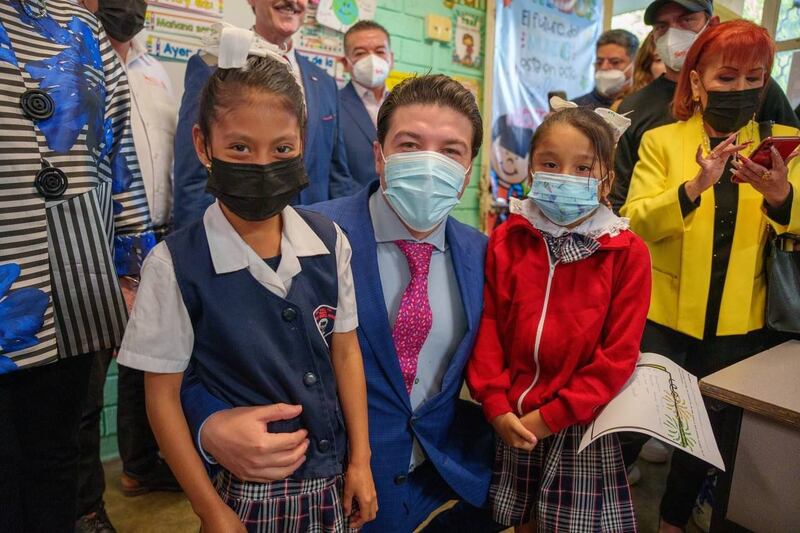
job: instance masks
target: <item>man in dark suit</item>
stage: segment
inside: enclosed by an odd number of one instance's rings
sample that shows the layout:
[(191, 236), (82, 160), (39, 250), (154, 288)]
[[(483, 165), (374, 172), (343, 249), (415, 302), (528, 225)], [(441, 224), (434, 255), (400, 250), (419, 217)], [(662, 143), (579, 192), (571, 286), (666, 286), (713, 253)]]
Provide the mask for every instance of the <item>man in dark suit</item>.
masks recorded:
[[(483, 272), (486, 236), (448, 216), (468, 185), (472, 164), (482, 141), (482, 124), (477, 104), (469, 91), (447, 76), (431, 75), (406, 80), (395, 88), (381, 107), (372, 157), (378, 179), (355, 195), (311, 206), (339, 224), (351, 243), (351, 260), (359, 319), (358, 335), (366, 373), (372, 469), (380, 506), (376, 520), (366, 525), (364, 531), (408, 533), (415, 530), (431, 513), (449, 501), (458, 500), (457, 505), (438, 515), (427, 527), (427, 531), (498, 531), (485, 505), (491, 473), (493, 434), (475, 403), (460, 399), (465, 366), (472, 349), (483, 303)], [(203, 457), (207, 453), (238, 477), (255, 481), (279, 480), (301, 465), (307, 446), (317, 446), (315, 436), (302, 430), (290, 434), (265, 432), (264, 422), (299, 414), (298, 406), (275, 405), (266, 407), (233, 408), (214, 398), (194, 376), (187, 374), (182, 393), (183, 409)]]
[[(299, 204), (309, 204), (348, 195), (356, 189), (348, 169), (340, 124), (337, 84), (326, 72), (292, 49), (292, 35), (298, 31), (302, 24), (308, 0), (248, 0), (255, 14), (254, 32), (261, 38), (283, 50), (304, 91), (308, 119), (305, 137), (305, 165), (310, 181), (310, 185), (299, 194)], [(213, 203), (213, 197), (205, 191), (207, 174), (196, 155), (192, 141), (192, 127), (197, 121), (200, 92), (216, 67), (216, 57), (200, 53), (189, 59), (185, 76), (185, 90), (181, 104), (174, 144), (175, 153), (173, 211), (173, 225), (178, 229), (201, 218), (207, 207)]]
[(372, 156), (373, 144), (377, 136), (377, 117), (379, 108), (387, 96), (386, 79), (393, 65), (394, 57), (390, 47), (390, 37), (386, 29), (375, 21), (366, 20), (358, 22), (349, 29), (344, 36), (345, 70), (350, 76), (351, 80), (339, 93), (340, 103), (343, 119), (343, 132), (345, 148), (351, 174), (360, 188), (370, 184), (378, 178)]

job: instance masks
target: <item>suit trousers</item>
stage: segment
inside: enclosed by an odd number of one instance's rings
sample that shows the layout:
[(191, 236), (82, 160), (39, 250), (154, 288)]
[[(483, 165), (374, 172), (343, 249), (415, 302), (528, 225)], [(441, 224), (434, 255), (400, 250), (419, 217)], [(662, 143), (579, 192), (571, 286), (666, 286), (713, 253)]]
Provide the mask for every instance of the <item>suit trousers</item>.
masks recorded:
[[(117, 439), (123, 472), (136, 478), (146, 476), (159, 461), (158, 447), (147, 418), (144, 394), (144, 372), (119, 365), (118, 374)], [(100, 455), (101, 448), (100, 427), (101, 414), (104, 406), (104, 388), (112, 351), (97, 352), (92, 365), (87, 397), (84, 406), (80, 427), (80, 437), (81, 453), (79, 479), (79, 493), (77, 511), (77, 518), (96, 511), (102, 506), (105, 487), (105, 477)]]
[(77, 479), (79, 454), (78, 429), (94, 354), (85, 354), (64, 359), (54, 363), (0, 376), (0, 474), (0, 528), (7, 533), (66, 533), (74, 531), (74, 524), (78, 484)]

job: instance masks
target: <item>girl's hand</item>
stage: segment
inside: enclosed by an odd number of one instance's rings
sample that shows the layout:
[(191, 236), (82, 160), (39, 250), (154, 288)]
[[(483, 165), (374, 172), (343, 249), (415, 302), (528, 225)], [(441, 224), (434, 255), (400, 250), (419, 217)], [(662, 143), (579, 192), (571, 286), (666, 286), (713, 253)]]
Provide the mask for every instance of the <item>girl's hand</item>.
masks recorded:
[(350, 518), (349, 527), (355, 529), (360, 528), (366, 523), (375, 519), (378, 509), (377, 495), (369, 463), (364, 464), (352, 463), (348, 466), (344, 483), (343, 504), (345, 515)]
[(786, 200), (791, 189), (788, 179), (788, 163), (800, 154), (797, 150), (789, 156), (785, 162), (775, 148), (771, 147), (772, 170), (769, 170), (746, 157), (742, 157), (740, 161), (734, 161), (733, 165), (735, 169), (734, 173), (744, 182), (749, 184), (761, 194), (770, 207), (775, 208), (780, 207)]
[(211, 512), (200, 517), (201, 519), (201, 533), (246, 533), (247, 530), (241, 520), (231, 508), (220, 501), (220, 505)]
[(553, 434), (552, 433), (544, 421), (539, 410), (538, 409), (529, 413), (522, 417), (521, 423), (539, 439), (543, 439)]
[(710, 188), (719, 181), (721, 177), (729, 158), (749, 145), (749, 142), (738, 145), (732, 145), (736, 137), (736, 133), (734, 133), (710, 152), (707, 156), (703, 157), (703, 153), (702, 146), (698, 146), (696, 157), (700, 170), (695, 178), (686, 183), (685, 189), (690, 200), (694, 201), (706, 190)]
[(538, 441), (535, 435), (525, 427), (518, 417), (513, 413), (510, 412), (496, 417), (490, 422), (496, 432), (503, 440), (507, 445), (528, 451), (532, 451), (535, 447)]

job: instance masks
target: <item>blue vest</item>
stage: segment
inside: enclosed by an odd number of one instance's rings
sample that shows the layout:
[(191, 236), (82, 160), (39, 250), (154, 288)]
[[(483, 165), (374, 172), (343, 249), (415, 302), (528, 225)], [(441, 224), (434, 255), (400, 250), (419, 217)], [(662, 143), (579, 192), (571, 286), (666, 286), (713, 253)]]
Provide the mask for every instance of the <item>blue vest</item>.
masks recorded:
[(347, 446), (345, 428), (339, 404), (329, 347), (338, 299), (337, 263), (335, 253), (336, 231), (332, 222), (318, 214), (298, 209), (298, 213), (319, 237), (330, 252), (326, 255), (298, 258), (302, 269), (294, 278), (286, 299), (279, 297), (260, 284), (247, 269), (221, 274), (215, 274), (203, 220), (167, 237), (166, 242), (172, 257), (176, 278), (194, 330), (194, 345), (189, 369), (213, 395), (235, 407), (282, 403), (303, 405), (303, 412), (297, 419), (272, 423), (267, 428), (272, 432), (289, 432), (304, 428), (308, 430), (310, 442), (306, 463), (291, 477), (300, 479), (325, 478), (341, 474)]

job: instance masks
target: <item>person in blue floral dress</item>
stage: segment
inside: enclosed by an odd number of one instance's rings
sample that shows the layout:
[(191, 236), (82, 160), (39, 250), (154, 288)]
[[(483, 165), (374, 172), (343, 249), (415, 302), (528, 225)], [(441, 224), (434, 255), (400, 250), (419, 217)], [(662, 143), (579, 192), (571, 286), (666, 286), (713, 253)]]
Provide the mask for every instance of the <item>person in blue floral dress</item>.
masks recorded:
[(130, 132), (128, 81), (98, 21), (85, 9), (67, 0), (4, 0), (0, 5), (0, 443), (0, 523), (5, 532), (63, 532), (73, 528), (77, 482), (78, 441), (77, 432), (92, 356), (119, 345), (127, 318), (122, 290), (133, 291), (141, 262), (155, 241), (150, 225), (147, 202)]

